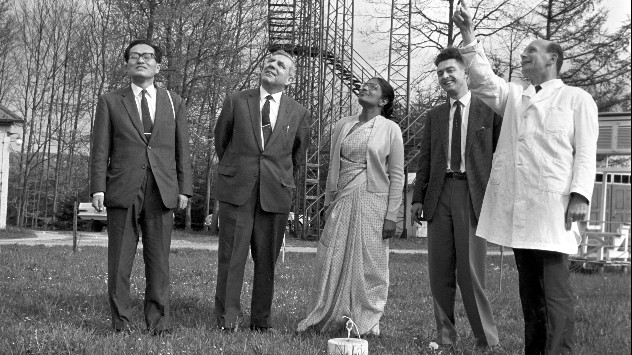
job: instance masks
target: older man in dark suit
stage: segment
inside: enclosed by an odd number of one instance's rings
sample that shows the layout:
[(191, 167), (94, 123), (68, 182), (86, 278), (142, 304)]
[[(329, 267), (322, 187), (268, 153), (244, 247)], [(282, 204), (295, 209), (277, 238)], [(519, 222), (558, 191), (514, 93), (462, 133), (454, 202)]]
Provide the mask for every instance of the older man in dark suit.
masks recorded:
[(130, 43), (124, 54), (131, 85), (119, 90), (102, 95), (98, 100), (94, 123), (91, 159), (91, 179), (90, 188), (93, 206), (100, 212), (107, 206), (108, 238), (108, 290), (113, 326), (116, 331), (129, 331), (132, 311), (129, 298), (130, 276), (140, 232), (142, 236), (146, 281), (144, 309), (146, 326), (152, 334), (159, 335), (171, 332), (171, 324), (169, 312), (169, 257), (174, 208), (185, 208), (192, 193), (191, 169), (186, 107), (184, 101), (176, 94), (154, 86), (154, 76), (159, 72), (162, 55), (160, 48), (147, 40), (137, 40)]
[(454, 315), (454, 305), (457, 282), (460, 288), (466, 312), (474, 335), (479, 345), (493, 347), (498, 345), (498, 334), (489, 303), (485, 294), (486, 242), (475, 235), (478, 218), (491, 168), (492, 158), (500, 132), (502, 119), (480, 101), (472, 96), (467, 87), (467, 75), (464, 64), (458, 49), (450, 47), (442, 51), (437, 57), (435, 62), (439, 83), (449, 97), (449, 101), (430, 110), (423, 131), (419, 163), (413, 199), (412, 215), (418, 219), (428, 221), (428, 254), (430, 285), (434, 300), (438, 344), (453, 345), (457, 336)]
[(238, 328), (241, 315), (240, 299), (245, 265), (250, 247), (254, 263), (254, 280), (251, 307), (250, 329), (258, 331), (267, 331), (271, 329), (271, 308), (273, 297), (275, 264), (281, 247), (291, 203), (292, 193), (295, 187), (294, 174), (298, 167), (304, 163), (304, 154), (307, 147), (308, 130), (310, 116), (308, 110), (283, 93), (284, 89), (294, 81), (295, 65), (292, 58), (285, 51), (276, 51), (266, 58), (261, 75), (261, 86), (256, 89), (248, 90), (229, 95), (225, 101), (215, 128), (215, 147), (220, 161), (218, 169), (217, 198), (220, 202), (219, 217), (220, 230), (219, 234), (218, 271), (215, 301), (215, 308), (218, 326), (225, 331), (233, 331)]

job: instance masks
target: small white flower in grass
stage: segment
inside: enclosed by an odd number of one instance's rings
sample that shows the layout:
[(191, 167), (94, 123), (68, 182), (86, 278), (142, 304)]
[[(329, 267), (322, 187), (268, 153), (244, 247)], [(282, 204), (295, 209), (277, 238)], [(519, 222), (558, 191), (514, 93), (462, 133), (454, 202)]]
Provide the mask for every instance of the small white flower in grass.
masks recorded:
[(429, 344), (429, 348), (435, 350), (439, 349), (439, 345), (435, 342), (430, 342)]

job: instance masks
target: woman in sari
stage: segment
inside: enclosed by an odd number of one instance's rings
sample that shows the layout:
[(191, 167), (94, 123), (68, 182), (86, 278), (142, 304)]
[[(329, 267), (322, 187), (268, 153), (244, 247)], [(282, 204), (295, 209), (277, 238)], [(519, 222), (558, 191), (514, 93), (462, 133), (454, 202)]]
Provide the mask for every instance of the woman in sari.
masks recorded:
[(343, 118), (336, 124), (331, 142), (330, 163), (325, 194), (326, 222), (319, 242), (315, 263), (315, 279), (313, 283), (311, 309), (307, 316), (298, 326), (298, 333), (310, 329), (322, 332), (334, 332), (344, 329), (347, 316), (354, 321), (360, 335), (380, 336), (379, 322), (387, 300), (389, 281), (388, 261), (389, 257), (389, 239), (395, 234), (397, 214), (400, 206), (403, 188), (404, 152), (401, 130), (396, 123), (388, 119), (392, 112), (394, 92), (388, 82), (380, 78), (372, 78), (361, 86), (357, 101), (362, 107), (361, 114)]

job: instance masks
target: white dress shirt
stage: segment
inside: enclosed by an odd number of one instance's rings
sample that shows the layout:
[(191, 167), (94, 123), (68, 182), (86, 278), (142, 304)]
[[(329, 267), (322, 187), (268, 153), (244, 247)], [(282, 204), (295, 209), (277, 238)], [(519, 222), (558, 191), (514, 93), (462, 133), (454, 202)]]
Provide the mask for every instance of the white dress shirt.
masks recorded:
[[(152, 85), (146, 89), (147, 92), (146, 97), (152, 122), (155, 120), (156, 102), (157, 91), (156, 86)], [(142, 88), (132, 83), (131, 87), (134, 94), (136, 104), (141, 121), (142, 123), (142, 111), (141, 107), (142, 93)]]
[[(269, 115), (270, 123), (272, 131), (274, 131), (275, 125), (277, 120), (282, 92), (277, 92), (279, 93), (271, 94), (272, 98), (270, 101), (270, 111)], [(270, 95), (261, 85), (260, 90), (260, 100), (259, 107), (261, 112), (266, 101), (266, 96)], [(263, 131), (261, 128), (261, 134), (262, 142), (264, 142), (263, 135)]]
[[(467, 130), (469, 114), (469, 110), (471, 101), (471, 93), (469, 90), (465, 95), (458, 99), (461, 103), (461, 151), (460, 171), (465, 173), (465, 154), (467, 134)], [(456, 108), (454, 104), (457, 100), (450, 97), (449, 102), (450, 102), (449, 125), (448, 152), (451, 152), (452, 141), (453, 121)], [(446, 170), (450, 170), (451, 159), (451, 155), (448, 153)]]

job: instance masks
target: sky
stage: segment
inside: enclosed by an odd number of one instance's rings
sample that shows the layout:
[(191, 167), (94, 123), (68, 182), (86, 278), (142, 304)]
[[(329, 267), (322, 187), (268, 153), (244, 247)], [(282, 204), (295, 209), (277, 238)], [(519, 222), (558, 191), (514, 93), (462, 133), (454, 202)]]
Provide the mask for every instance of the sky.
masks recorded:
[[(390, 24), (390, 20), (385, 18), (377, 23), (371, 22), (373, 16), (377, 13), (383, 13), (385, 17), (390, 15), (390, 0), (355, 0), (354, 49), (369, 63), (379, 70), (384, 70), (388, 62), (388, 41), (384, 40), (377, 40), (375, 36), (370, 35), (378, 26), (380, 30), (388, 30)], [(629, 0), (602, 0), (601, 3), (609, 12), (608, 29), (612, 31), (616, 30), (621, 24), (631, 14), (631, 5)], [(371, 3), (381, 2), (386, 5), (376, 7)], [(422, 58), (417, 57), (412, 60), (414, 69), (415, 63), (415, 59), (422, 63)]]
[(631, 5), (629, 1), (623, 0), (605, 0), (601, 3), (609, 10), (609, 25), (616, 27), (630, 15), (631, 11)]

